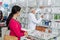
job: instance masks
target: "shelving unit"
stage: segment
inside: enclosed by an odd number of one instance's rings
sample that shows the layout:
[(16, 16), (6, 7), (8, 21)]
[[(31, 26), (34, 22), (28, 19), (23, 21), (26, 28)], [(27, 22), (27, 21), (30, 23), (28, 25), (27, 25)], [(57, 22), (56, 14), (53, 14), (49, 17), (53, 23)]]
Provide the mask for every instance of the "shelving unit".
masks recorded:
[[(60, 19), (58, 20), (54, 20), (54, 14), (59, 14), (60, 12), (60, 5), (56, 5), (54, 4), (58, 4), (60, 3), (55, 0), (54, 1), (50, 0), (44, 0), (46, 1), (42, 0), (32, 0), (34, 1), (30, 0), (26, 0), (25, 2), (23, 1), (19, 0), (21, 1), (17, 1), (19, 2), (14, 4), (16, 4), (22, 7), (22, 12), (20, 13), (22, 13), (20, 17), (20, 19), (19, 19), (22, 24), (23, 27), (27, 27), (28, 22), (27, 19), (28, 21), (27, 16), (29, 12), (31, 7), (36, 8), (36, 9), (40, 7), (41, 6), (45, 6), (44, 10), (43, 8), (44, 14), (43, 12), (37, 13), (37, 17), (38, 15), (37, 20), (39, 18), (40, 14), (43, 14), (45, 18), (43, 19), (46, 20), (50, 20), (51, 22), (51, 23), (56, 21), (60, 21)], [(52, 25), (48, 26), (46, 26), (50, 28)], [(20, 2), (23, 3), (24, 2), (24, 4), (20, 4)], [(44, 26), (46, 25), (41, 25)], [(30, 2), (31, 2), (31, 3), (30, 4)], [(25, 4), (27, 5), (24, 5)], [(31, 6), (31, 4), (32, 4), (32, 5)], [(21, 6), (21, 5), (22, 5), (23, 6)], [(54, 25), (54, 24), (53, 23), (53, 25)]]
[[(21, 1), (21, 0), (17, 1), (17, 0), (13, 0), (11, 1), (11, 0), (8, 1), (5, 1), (5, 0), (1, 0), (3, 3), (8, 3), (11, 7), (12, 5), (16, 4), (21, 6), (22, 5), (22, 7), (24, 11), (21, 12), (24, 12), (25, 14), (22, 13), (22, 15), (25, 15), (28, 14), (29, 11), (28, 10), (30, 9), (30, 7), (39, 8), (40, 6), (45, 6), (45, 8), (46, 10), (52, 10), (50, 12), (45, 11), (46, 14), (53, 14), (54, 15), (55, 13), (58, 13), (59, 14), (60, 13), (60, 5), (59, 4), (60, 4), (59, 0), (56, 1), (56, 0), (46, 0), (44, 1), (44, 0), (26, 0), (25, 2), (24, 0)], [(24, 4), (22, 4), (24, 2)], [(26, 4), (25, 6), (24, 4)], [(21, 2), (21, 4), (20, 3)], [(32, 2), (30, 3), (30, 2)], [(33, 4), (31, 5), (31, 4)], [(26, 8), (24, 9), (24, 8)], [(13, 1), (14, 1), (14, 2)], [(18, 2), (18, 3), (17, 3)], [(12, 3), (13, 3), (13, 4)], [(26, 10), (26, 11), (25, 11)], [(25, 11), (25, 12), (24, 12)], [(25, 17), (25, 16), (24, 17)]]
[[(9, 8), (11, 3), (11, 0), (0, 0), (0, 2), (2, 2), (1, 6), (0, 4), (0, 9), (3, 13), (3, 16), (9, 17), (8, 16), (9, 11), (10, 12)], [(0, 22), (0, 37), (2, 37), (2, 28), (6, 27), (6, 22)], [(4, 7), (7, 6), (9, 7)]]

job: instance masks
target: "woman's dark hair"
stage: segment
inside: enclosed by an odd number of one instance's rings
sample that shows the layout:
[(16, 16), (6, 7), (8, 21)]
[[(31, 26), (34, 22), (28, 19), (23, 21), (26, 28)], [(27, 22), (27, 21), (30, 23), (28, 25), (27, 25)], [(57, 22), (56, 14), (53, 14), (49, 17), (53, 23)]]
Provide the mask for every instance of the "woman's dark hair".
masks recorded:
[(0, 15), (0, 21), (2, 19), (3, 15), (2, 11), (0, 9), (0, 13), (1, 17)]
[(9, 22), (13, 16), (15, 14), (22, 9), (20, 8), (22, 7), (20, 7), (16, 5), (14, 6), (13, 6), (10, 14), (7, 19), (6, 24), (8, 27)]

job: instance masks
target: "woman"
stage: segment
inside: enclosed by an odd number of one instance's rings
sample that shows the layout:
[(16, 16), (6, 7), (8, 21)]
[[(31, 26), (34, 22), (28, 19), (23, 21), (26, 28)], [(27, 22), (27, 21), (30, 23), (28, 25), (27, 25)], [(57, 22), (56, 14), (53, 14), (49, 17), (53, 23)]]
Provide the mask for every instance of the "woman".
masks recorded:
[(17, 17), (21, 15), (19, 14), (21, 9), (22, 8), (16, 5), (12, 7), (12, 9), (11, 13), (8, 18), (6, 24), (7, 22), (7, 26), (9, 26), (10, 31), (10, 35), (13, 36), (19, 37), (18, 38), (18, 40), (20, 40), (21, 37), (25, 35), (26, 36), (27, 36), (27, 32), (26, 32), (22, 30), (21, 29), (22, 26), (20, 25), (22, 24), (17, 21)]

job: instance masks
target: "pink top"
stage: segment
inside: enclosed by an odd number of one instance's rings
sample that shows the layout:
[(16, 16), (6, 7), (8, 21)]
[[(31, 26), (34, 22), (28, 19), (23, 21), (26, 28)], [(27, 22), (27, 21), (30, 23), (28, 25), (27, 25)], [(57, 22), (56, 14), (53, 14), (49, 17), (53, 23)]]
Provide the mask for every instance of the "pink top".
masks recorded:
[(20, 23), (14, 19), (12, 18), (9, 23), (10, 33), (11, 36), (15, 36), (19, 38), (17, 39), (20, 40), (20, 37), (24, 36), (24, 32), (26, 31), (21, 30), (21, 26), (22, 28), (21, 24), (22, 23)]

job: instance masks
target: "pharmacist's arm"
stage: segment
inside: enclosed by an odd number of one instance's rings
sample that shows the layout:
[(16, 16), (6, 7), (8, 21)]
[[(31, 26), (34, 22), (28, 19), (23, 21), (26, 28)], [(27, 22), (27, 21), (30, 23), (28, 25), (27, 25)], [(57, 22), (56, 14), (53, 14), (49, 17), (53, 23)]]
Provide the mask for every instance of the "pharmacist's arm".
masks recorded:
[(32, 22), (36, 24), (40, 23), (42, 19), (43, 18), (41, 18), (37, 20), (35, 17), (36, 16), (30, 15), (31, 19)]

